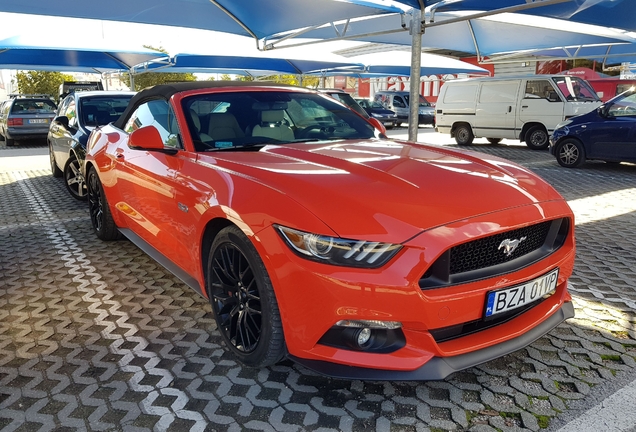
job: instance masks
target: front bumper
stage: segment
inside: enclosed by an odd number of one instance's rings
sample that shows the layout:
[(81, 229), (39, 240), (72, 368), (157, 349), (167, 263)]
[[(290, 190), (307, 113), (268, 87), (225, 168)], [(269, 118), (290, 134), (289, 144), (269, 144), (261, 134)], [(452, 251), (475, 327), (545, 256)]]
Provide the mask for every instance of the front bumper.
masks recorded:
[(422, 366), (414, 370), (406, 371), (384, 370), (356, 367), (328, 362), (304, 359), (289, 355), (292, 360), (314, 371), (327, 376), (346, 379), (406, 381), (417, 380), (441, 380), (453, 373), (475, 366), (514, 352), (525, 347), (546, 334), (565, 320), (575, 316), (574, 309), (572, 302), (566, 302), (559, 310), (543, 322), (529, 331), (517, 337), (493, 346), (469, 353), (448, 357), (434, 357)]

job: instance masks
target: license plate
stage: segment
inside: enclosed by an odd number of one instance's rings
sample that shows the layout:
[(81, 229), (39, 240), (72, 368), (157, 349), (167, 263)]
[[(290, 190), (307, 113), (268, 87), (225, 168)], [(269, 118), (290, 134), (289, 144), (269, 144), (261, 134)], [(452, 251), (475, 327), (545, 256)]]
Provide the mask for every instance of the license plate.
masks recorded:
[(39, 124), (48, 123), (48, 119), (29, 119), (28, 123), (33, 124)]
[(534, 301), (544, 296), (544, 295), (555, 291), (557, 283), (559, 269), (558, 268), (540, 277), (521, 285), (496, 291), (492, 291), (487, 294), (487, 298), (485, 316), (488, 317), (506, 312), (521, 307)]

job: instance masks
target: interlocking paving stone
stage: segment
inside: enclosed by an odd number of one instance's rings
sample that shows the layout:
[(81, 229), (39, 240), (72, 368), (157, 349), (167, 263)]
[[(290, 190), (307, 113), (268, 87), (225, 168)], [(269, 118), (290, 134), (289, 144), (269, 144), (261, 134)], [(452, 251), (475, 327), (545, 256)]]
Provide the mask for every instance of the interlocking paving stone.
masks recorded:
[(102, 242), (92, 233), (86, 205), (68, 196), (61, 179), (53, 178), (47, 170), (0, 171), (0, 429), (4, 431), (59, 431), (84, 430), (107, 431), (230, 431), (251, 430), (284, 431), (431, 431), (448, 430), (493, 431), (539, 431), (572, 402), (586, 398), (598, 386), (636, 368), (636, 248), (632, 247), (636, 222), (636, 166), (590, 163), (577, 170), (562, 169), (547, 152), (530, 150), (523, 146), (473, 145), (471, 150), (515, 160), (548, 180), (571, 204), (577, 216), (577, 259), (570, 285), (577, 315), (525, 349), (435, 382), (365, 382), (325, 378), (289, 361), (259, 371), (239, 366), (228, 353), (217, 331), (209, 304), (128, 241)]

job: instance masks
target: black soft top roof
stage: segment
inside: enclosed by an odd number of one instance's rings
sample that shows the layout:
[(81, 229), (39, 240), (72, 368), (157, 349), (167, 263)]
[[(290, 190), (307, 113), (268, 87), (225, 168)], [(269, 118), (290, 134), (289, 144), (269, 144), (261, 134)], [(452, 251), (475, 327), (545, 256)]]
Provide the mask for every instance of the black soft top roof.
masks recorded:
[(138, 92), (130, 101), (126, 109), (119, 118), (113, 125), (119, 129), (123, 129), (131, 114), (136, 110), (138, 106), (152, 99), (162, 99), (169, 100), (174, 94), (190, 90), (210, 88), (231, 87), (280, 87), (294, 89), (299, 89), (299, 87), (271, 82), (229, 81), (190, 81), (186, 82), (178, 82), (166, 84), (162, 84), (146, 88)]

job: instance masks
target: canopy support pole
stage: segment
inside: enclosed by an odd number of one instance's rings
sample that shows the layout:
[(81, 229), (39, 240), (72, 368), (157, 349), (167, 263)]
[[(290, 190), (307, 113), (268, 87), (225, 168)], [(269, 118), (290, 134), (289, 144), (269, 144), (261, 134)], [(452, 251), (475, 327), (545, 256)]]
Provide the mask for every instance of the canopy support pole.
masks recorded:
[(408, 140), (415, 142), (418, 138), (419, 114), (419, 108), (421, 65), (422, 37), (424, 30), (421, 18), (421, 10), (416, 9), (412, 9), (411, 30), (412, 39), (411, 54), (411, 65), (409, 87), (409, 109), (408, 132)]

